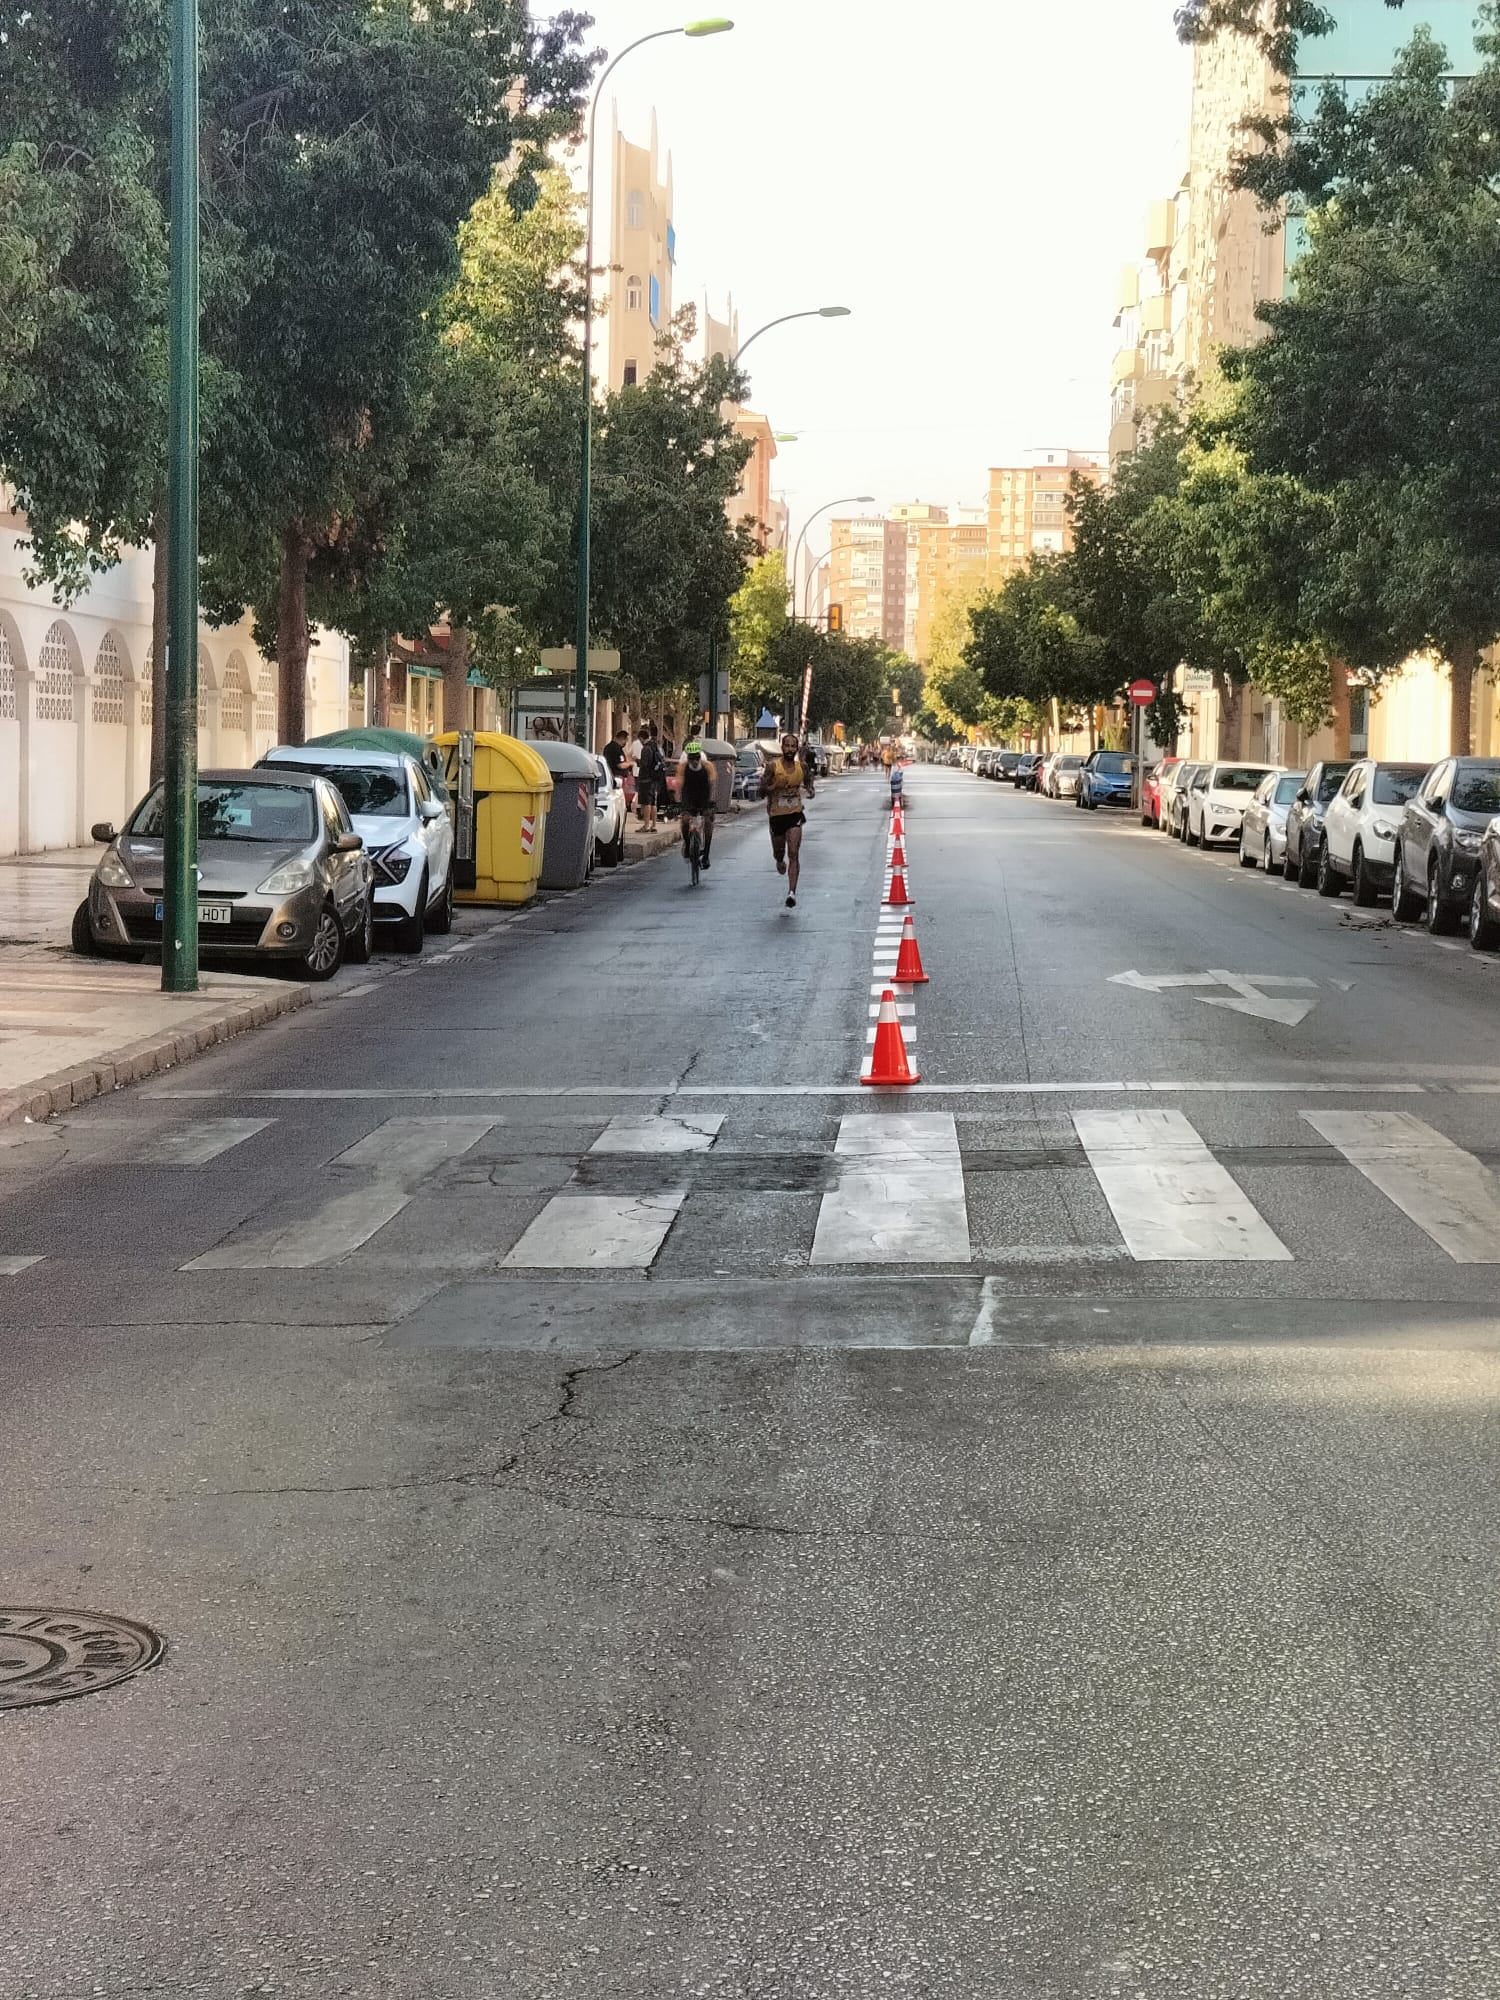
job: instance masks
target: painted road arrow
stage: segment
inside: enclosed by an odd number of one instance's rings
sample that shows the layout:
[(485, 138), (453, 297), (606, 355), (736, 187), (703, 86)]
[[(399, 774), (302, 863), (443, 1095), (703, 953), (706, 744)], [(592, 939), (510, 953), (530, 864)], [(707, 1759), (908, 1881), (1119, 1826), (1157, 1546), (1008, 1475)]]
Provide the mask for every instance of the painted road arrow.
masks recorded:
[(1111, 976), (1109, 982), (1157, 994), (1176, 988), (1218, 987), (1230, 989), (1226, 994), (1195, 993), (1194, 997), (1204, 1004), (1291, 1026), (1300, 1023), (1316, 1004), (1316, 998), (1301, 999), (1276, 997), (1262, 990), (1267, 987), (1315, 989), (1316, 980), (1293, 975), (1240, 975), (1226, 969), (1211, 969), (1201, 973), (1145, 974), (1133, 970)]

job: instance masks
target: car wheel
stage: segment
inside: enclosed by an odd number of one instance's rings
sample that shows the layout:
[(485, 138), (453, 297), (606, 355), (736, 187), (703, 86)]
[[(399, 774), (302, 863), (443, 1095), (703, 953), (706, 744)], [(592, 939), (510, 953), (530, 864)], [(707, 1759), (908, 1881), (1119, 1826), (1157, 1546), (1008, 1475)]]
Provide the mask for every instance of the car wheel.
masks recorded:
[(347, 938), (345, 945), (345, 956), (350, 963), (358, 965), (368, 964), (373, 954), (374, 944), (374, 907), (373, 888), (364, 900), (359, 923), (353, 935)]
[(1257, 858), (1254, 853), (1247, 850), (1245, 838), (1245, 831), (1242, 824), (1239, 836), (1238, 849), (1240, 867), (1245, 868), (1254, 868), (1258, 865)]
[(1362, 846), (1356, 845), (1353, 856), (1352, 892), (1355, 904), (1364, 907), (1374, 906), (1378, 899), (1378, 888), (1367, 868)]
[(1442, 935), (1450, 933), (1457, 928), (1454, 914), (1441, 895), (1438, 864), (1435, 858), (1429, 863), (1427, 892), (1422, 918), (1425, 927), (1431, 935)]
[(1274, 867), (1272, 843), (1269, 831), (1263, 837), (1261, 864), (1268, 876), (1272, 874)]
[(344, 954), (344, 935), (333, 904), (328, 901), (320, 910), (316, 928), (311, 942), (302, 956), (302, 966), (305, 978), (322, 983), (332, 978), (340, 968)]
[(1317, 853), (1310, 850), (1308, 831), (1304, 830), (1299, 853), (1296, 878), (1299, 888), (1309, 888), (1315, 886), (1317, 873)]
[(75, 954), (86, 957), (100, 956), (90, 920), (88, 899), (84, 899), (76, 909), (72, 920), (71, 933), (71, 946)]
[(1192, 829), (1190, 818), (1184, 821), (1184, 836), (1185, 844), (1191, 848), (1201, 845), (1201, 835), (1195, 835)]
[(1399, 846), (1395, 852), (1393, 872), (1392, 903), (1393, 916), (1400, 922), (1414, 922), (1421, 913), (1422, 899), (1406, 881), (1404, 855)]
[(1337, 898), (1342, 892), (1344, 884), (1341, 876), (1332, 863), (1326, 836), (1320, 841), (1316, 874), (1316, 884), (1318, 895), (1328, 899)]
[(448, 935), (452, 930), (454, 906), (454, 891), (452, 865), (450, 860), (443, 891), (436, 904), (430, 907), (426, 913), (425, 926), (428, 933), (435, 935)]
[(1471, 945), (1475, 951), (1488, 952), (1500, 948), (1500, 923), (1489, 914), (1485, 872), (1481, 866), (1470, 905), (1468, 931)]
[(1283, 850), (1282, 871), (1284, 879), (1288, 881), (1296, 881), (1298, 874), (1298, 867), (1293, 858), (1290, 842), (1290, 838), (1288, 833)]
[(425, 911), (428, 898), (428, 874), (424, 868), (413, 912), (402, 917), (392, 930), (397, 951), (412, 955), (422, 952), (425, 923)]

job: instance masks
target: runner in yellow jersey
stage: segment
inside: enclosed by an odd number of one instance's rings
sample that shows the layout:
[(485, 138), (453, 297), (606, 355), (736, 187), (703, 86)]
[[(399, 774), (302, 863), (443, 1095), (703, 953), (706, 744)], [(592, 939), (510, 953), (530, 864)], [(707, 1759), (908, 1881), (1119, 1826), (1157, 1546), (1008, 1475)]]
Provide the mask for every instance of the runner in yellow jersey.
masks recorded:
[(761, 779), (761, 795), (766, 799), (771, 841), (778, 873), (788, 876), (787, 908), (795, 908), (800, 869), (800, 849), (805, 818), (803, 803), (815, 796), (811, 770), (800, 753), (799, 738), (789, 731), (782, 736), (780, 756), (768, 763)]

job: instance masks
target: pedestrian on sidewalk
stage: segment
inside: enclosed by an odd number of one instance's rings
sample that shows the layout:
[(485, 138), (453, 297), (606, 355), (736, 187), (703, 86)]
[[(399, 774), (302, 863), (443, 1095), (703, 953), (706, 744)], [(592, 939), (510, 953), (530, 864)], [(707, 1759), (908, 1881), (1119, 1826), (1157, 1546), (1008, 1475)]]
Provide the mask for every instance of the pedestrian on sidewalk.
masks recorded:
[(656, 735), (655, 725), (647, 723), (644, 728), (640, 754), (637, 764), (637, 790), (643, 831), (656, 831), (658, 810), (665, 787), (665, 770), (661, 748)]

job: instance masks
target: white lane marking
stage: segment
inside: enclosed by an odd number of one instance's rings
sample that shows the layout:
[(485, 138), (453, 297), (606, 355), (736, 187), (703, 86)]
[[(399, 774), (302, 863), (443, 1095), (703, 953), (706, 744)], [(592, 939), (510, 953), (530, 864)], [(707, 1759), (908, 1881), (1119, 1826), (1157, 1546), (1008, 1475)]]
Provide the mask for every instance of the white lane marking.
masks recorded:
[[(916, 1003), (897, 1000), (894, 1004), (897, 1018), (904, 1021), (914, 1020), (916, 1015)], [(868, 1018), (873, 1021), (877, 1020), (880, 1012), (880, 1002), (869, 1004)]]
[(1500, 1264), (1500, 1180), (1481, 1161), (1411, 1113), (1393, 1111), (1304, 1112), (1300, 1115), (1453, 1260), (1465, 1264)]
[(246, 1225), (220, 1245), (183, 1265), (183, 1270), (244, 1269), (305, 1269), (332, 1263), (354, 1252), (403, 1210), (424, 1180), (439, 1166), (468, 1152), (497, 1122), (490, 1117), (397, 1117), (389, 1118), (333, 1161), (327, 1172), (341, 1176), (345, 1170), (372, 1170), (369, 1178), (329, 1196), (295, 1220), (260, 1231)]
[(613, 1118), (589, 1149), (594, 1154), (664, 1154), (708, 1151), (724, 1122), (723, 1114), (699, 1113), (683, 1117)]
[(123, 1162), (167, 1166), (198, 1166), (208, 1163), (271, 1125), (274, 1121), (268, 1118), (227, 1118), (206, 1121), (162, 1133), (144, 1133), (137, 1135), (129, 1147), (116, 1156)]
[(843, 1116), (834, 1153), (841, 1166), (838, 1184), (822, 1197), (811, 1255), (813, 1265), (916, 1262), (969, 1262), (971, 1255), (963, 1172), (955, 1122), (950, 1114), (907, 1113)]
[(1133, 970), (1110, 976), (1107, 982), (1158, 995), (1174, 989), (1216, 986), (1228, 988), (1233, 997), (1215, 997), (1200, 993), (1193, 996), (1204, 1004), (1291, 1026), (1299, 1024), (1317, 1003), (1315, 997), (1306, 1001), (1274, 997), (1260, 990), (1268, 986), (1316, 989), (1316, 981), (1302, 976), (1280, 975), (1242, 975), (1219, 967), (1202, 973), (1146, 974)]
[[(793, 1097), (811, 1094), (865, 1096), (859, 1085), (812, 1082), (773, 1086), (662, 1083), (649, 1086), (622, 1086), (603, 1081), (584, 1084), (478, 1086), (309, 1088), (285, 1089), (206, 1088), (144, 1092), (147, 1101), (220, 1100), (290, 1102), (506, 1100), (657, 1100), (676, 1097)], [(924, 1091), (955, 1095), (1210, 1094), (1363, 1095), (1496, 1094), (1500, 1083), (1282, 1080), (1158, 1079), (1110, 1079), (972, 1081), (918, 1086)]]
[(1140, 1111), (1081, 1110), (1072, 1114), (1077, 1134), (1132, 1256), (1139, 1261), (1290, 1261), (1290, 1254), (1180, 1111), (1160, 1109)]
[(650, 1267), (686, 1198), (685, 1189), (646, 1196), (560, 1194), (553, 1196), (503, 1260), (503, 1268), (643, 1270)]
[(969, 1345), (990, 1344), (994, 1342), (996, 1317), (1000, 1301), (995, 1279), (988, 1275), (982, 1282), (980, 1300), (969, 1339)]
[(8, 1254), (0, 1255), (0, 1276), (12, 1276), (22, 1272), (43, 1260), (42, 1252), (35, 1254)]

